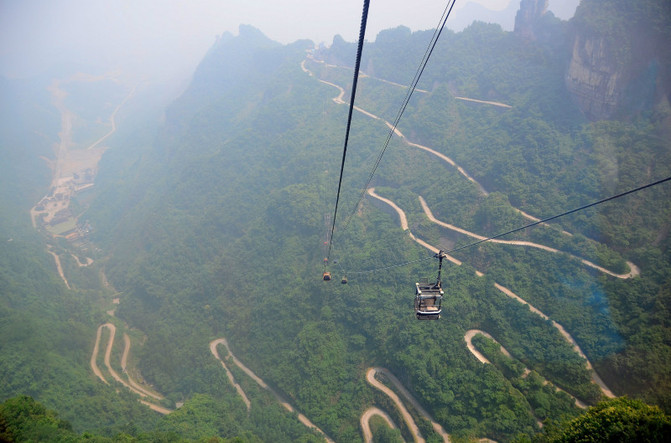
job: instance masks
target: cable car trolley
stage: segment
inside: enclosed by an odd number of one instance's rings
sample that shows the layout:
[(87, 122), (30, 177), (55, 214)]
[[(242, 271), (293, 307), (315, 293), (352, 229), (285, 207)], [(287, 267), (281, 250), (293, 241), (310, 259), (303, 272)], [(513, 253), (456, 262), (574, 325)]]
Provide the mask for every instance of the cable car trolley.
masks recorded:
[(416, 294), (414, 303), (416, 318), (420, 320), (436, 320), (440, 318), (442, 308), (441, 308), (444, 292), (442, 288), (441, 277), (442, 261), (447, 256), (441, 249), (435, 256), (439, 261), (438, 277), (435, 283), (421, 282), (416, 282)]

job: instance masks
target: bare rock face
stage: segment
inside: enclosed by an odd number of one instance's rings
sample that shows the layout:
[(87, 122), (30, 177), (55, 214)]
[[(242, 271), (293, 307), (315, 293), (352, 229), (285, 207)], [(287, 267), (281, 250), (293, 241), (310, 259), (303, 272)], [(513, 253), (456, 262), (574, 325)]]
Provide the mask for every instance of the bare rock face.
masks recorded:
[(579, 34), (575, 37), (572, 54), (566, 76), (566, 85), (568, 90), (573, 96), (583, 113), (591, 120), (607, 119), (616, 111), (621, 99), (621, 95), (628, 80), (624, 67), (618, 65), (609, 54), (608, 43), (605, 38), (596, 36), (592, 37)]
[(566, 88), (586, 117), (592, 121), (611, 119), (629, 119), (638, 114), (657, 110), (659, 115), (666, 114), (671, 98), (671, 48), (668, 44), (671, 38), (671, 4), (666, 0), (638, 0), (633, 8), (631, 2), (616, 2), (596, 0), (583, 0), (569, 24), (570, 28), (571, 50), (565, 77)]
[(532, 39), (536, 39), (536, 34), (535, 30), (540, 18), (547, 12), (548, 4), (549, 0), (521, 0), (520, 4), (520, 8), (516, 14), (514, 32), (519, 35), (525, 38)]

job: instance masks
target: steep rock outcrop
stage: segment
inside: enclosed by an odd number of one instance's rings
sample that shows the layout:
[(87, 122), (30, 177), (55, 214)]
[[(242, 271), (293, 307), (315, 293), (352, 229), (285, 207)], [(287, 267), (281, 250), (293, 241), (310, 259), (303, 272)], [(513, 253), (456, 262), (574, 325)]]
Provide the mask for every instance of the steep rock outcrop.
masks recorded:
[(661, 105), (668, 106), (671, 90), (671, 50), (668, 44), (671, 34), (671, 3), (660, 0), (641, 0), (635, 4), (624, 1), (583, 0), (570, 23), (572, 30), (572, 51), (565, 78), (567, 88), (586, 117), (593, 121), (607, 119), (629, 118), (637, 113), (653, 110)]
[(549, 0), (521, 0), (520, 4), (520, 8), (516, 14), (514, 32), (522, 37), (535, 40), (538, 26), (541, 17), (547, 13), (547, 11)]
[(566, 76), (566, 84), (568, 91), (572, 94), (580, 109), (589, 119), (594, 120), (606, 119), (615, 112), (621, 100), (623, 85), (627, 83), (628, 77), (625, 72), (624, 66), (617, 63), (609, 56), (608, 43), (604, 37), (588, 36), (579, 33), (575, 37), (572, 54)]

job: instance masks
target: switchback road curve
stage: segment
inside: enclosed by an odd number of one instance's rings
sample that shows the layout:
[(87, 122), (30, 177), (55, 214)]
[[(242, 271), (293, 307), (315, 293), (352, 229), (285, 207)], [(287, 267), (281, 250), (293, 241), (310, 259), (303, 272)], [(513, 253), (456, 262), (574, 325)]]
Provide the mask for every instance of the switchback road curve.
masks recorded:
[[(475, 329), (466, 331), (464, 339), (470, 352), (482, 363), (487, 364), (491, 364), (491, 362), (481, 353), (476, 349), (472, 343), (473, 337), (479, 334), (491, 339), (499, 345), (501, 353), (509, 358), (513, 358), (511, 354), (493, 337), (488, 333), (484, 331)], [(576, 406), (586, 410), (587, 405), (572, 395), (555, 385), (553, 385), (556, 389), (566, 393), (574, 399)], [(523, 376), (526, 377), (531, 371), (526, 367)], [(544, 384), (549, 384), (549, 381), (545, 379)]]
[[(112, 378), (136, 394), (143, 398), (140, 401), (152, 409), (164, 415), (173, 411), (143, 399), (149, 397), (159, 400), (163, 399), (163, 397), (142, 387), (129, 376), (127, 372), (128, 382), (118, 375), (118, 373), (112, 368), (110, 360), (116, 332), (116, 326), (111, 323), (106, 323), (98, 327), (96, 339), (90, 362), (91, 367), (95, 375), (106, 384), (109, 384), (97, 364), (101, 338), (103, 329), (106, 328), (110, 331), (107, 345), (104, 356), (104, 364)], [(125, 372), (127, 358), (130, 348), (130, 338), (125, 334), (125, 346), (122, 358), (122, 368)]]
[[(497, 283), (493, 284), (499, 291), (521, 303), (529, 306), (530, 310), (543, 318), (552, 322), (552, 324), (571, 345), (578, 354), (585, 359), (587, 367), (590, 371), (592, 377), (592, 381), (600, 387), (604, 395), (610, 398), (616, 397), (595, 371), (591, 363), (586, 356), (573, 337), (566, 331), (564, 327), (555, 321), (550, 319), (547, 315), (520, 297), (509, 289)], [(390, 200), (381, 197), (375, 193), (373, 187), (367, 191), (369, 195), (387, 204), (392, 203), (390, 206), (397, 212), (401, 221), (402, 227), (409, 235), (413, 240), (435, 253), (439, 252), (437, 248), (415, 237), (409, 230), (407, 224), (407, 218), (402, 210)], [(462, 263), (448, 255), (448, 259), (458, 265)], [(484, 276), (482, 272), (476, 270), (476, 276)]]
[[(222, 365), (226, 371), (229, 379), (247, 405), (249, 401), (246, 395), (242, 389), (234, 380), (232, 375), (221, 358), (217, 350), (217, 345), (223, 345), (231, 359), (240, 369), (257, 383), (257, 384), (271, 393), (285, 409), (292, 413), (297, 411), (283, 398), (252, 371), (248, 368), (233, 355), (225, 338), (220, 338), (210, 342), (209, 346), (211, 352), (214, 356)], [(330, 443), (335, 443), (324, 432), (310, 421), (306, 416), (301, 413), (297, 413), (299, 421), (307, 427), (317, 431)]]
[[(392, 124), (378, 116), (354, 105), (354, 109), (369, 117), (382, 122), (408, 145), (425, 151), (437, 157), (457, 169), (458, 172), (477, 187), (480, 193), (486, 196), (488, 193), (481, 184), (470, 175), (464, 168), (460, 166), (451, 158), (429, 147), (411, 142), (407, 138), (398, 128), (394, 128)], [(593, 263), (583, 260), (583, 263), (610, 275), (620, 278), (629, 278), (639, 275), (640, 271), (636, 265), (629, 261), (626, 262), (630, 268), (630, 272), (626, 274), (616, 274), (601, 267)], [(318, 81), (338, 89), (339, 95), (332, 100), (337, 104), (348, 104), (343, 99), (345, 91), (341, 86), (324, 80), (318, 79)], [(511, 106), (501, 103), (459, 97), (459, 99), (490, 105), (509, 108)], [(517, 208), (511, 207), (517, 212), (525, 218), (534, 222), (541, 220)], [(307, 59), (302, 61), (300, 68), (310, 76), (315, 76), (305, 65)], [(561, 231), (564, 235), (572, 236), (572, 234), (566, 231)], [(319, 63), (323, 62), (310, 58), (310, 60)], [(324, 65), (334, 67), (334, 65)], [(390, 84), (401, 86), (394, 83)]]

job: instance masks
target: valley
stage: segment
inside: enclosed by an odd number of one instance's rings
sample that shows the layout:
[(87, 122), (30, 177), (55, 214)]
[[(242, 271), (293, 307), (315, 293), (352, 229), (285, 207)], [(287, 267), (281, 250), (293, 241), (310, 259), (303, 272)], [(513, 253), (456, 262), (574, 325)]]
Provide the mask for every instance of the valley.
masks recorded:
[[(389, 370), (382, 368), (369, 368), (366, 372), (366, 381), (390, 398), (403, 418), (415, 441), (425, 441), (418, 428), (408, 408), (424, 419), (431, 422), (435, 432), (449, 442), (449, 436)], [(109, 328), (109, 339), (105, 353), (104, 364), (111, 377), (139, 396), (141, 402), (158, 412), (168, 414), (171, 410), (152, 402), (163, 400), (162, 396), (156, 394), (140, 386), (129, 375), (126, 369), (126, 361), (130, 347), (130, 337), (124, 333), (125, 344), (121, 365), (125, 380), (117, 374), (110, 364), (110, 354), (113, 346), (116, 328), (111, 322), (99, 326), (95, 345), (91, 358), (91, 369), (102, 382), (109, 383), (96, 364), (98, 357), (102, 329)], [(220, 362), (228, 380), (246, 405), (248, 412), (251, 408), (251, 401), (226, 365), (226, 361), (232, 362), (261, 387), (269, 391), (288, 412), (293, 413), (297, 410), (237, 358), (230, 350), (227, 339), (221, 338), (209, 342), (210, 353)], [(530, 310), (551, 323), (584, 360), (587, 368), (592, 375), (593, 382), (599, 386), (606, 397), (614, 398), (614, 394), (603, 382), (594, 370), (590, 362), (571, 335), (559, 324), (504, 286), (494, 283), (495, 287), (504, 294), (520, 303), (529, 306)], [(415, 241), (432, 252), (437, 253), (439, 249), (414, 235), (410, 230), (406, 214), (396, 203), (377, 194), (374, 188), (368, 188), (367, 195), (388, 205), (399, 215), (401, 229)], [(443, 160), (458, 171), (463, 177), (477, 187), (482, 194), (487, 194), (483, 187), (462, 168), (452, 160), (430, 148), (408, 141), (402, 133), (395, 129), (395, 134), (409, 146), (425, 151)], [(422, 208), (427, 219), (434, 224), (477, 240), (483, 240), (485, 237), (446, 223), (436, 219), (424, 199), (418, 196)], [(374, 415), (381, 415), (391, 428), (395, 427), (387, 412), (372, 406), (363, 413), (360, 420), (365, 441), (371, 440), (368, 420)], [(632, 278), (640, 274), (640, 270), (630, 262), (631, 271), (626, 274), (617, 274), (584, 259), (573, 257), (575, 262), (592, 268), (612, 277), (623, 279)], [(469, 330), (464, 337), (465, 344), (473, 356), (484, 364), (491, 364), (472, 344), (473, 335), (480, 334), (493, 338), (487, 332), (476, 330)], [(520, 246), (539, 249), (554, 254), (560, 253), (558, 249), (527, 241), (503, 240), (494, 239), (492, 243)], [(324, 435), (327, 441), (333, 441), (303, 414), (298, 413), (297, 417), (300, 422)], [(391, 124), (372, 113), (357, 106), (357, 111), (384, 124), (391, 129)], [(342, 99), (345, 90), (336, 84), (319, 80), (338, 89), (339, 95), (332, 100), (338, 104), (346, 104)], [(376, 374), (380, 374), (393, 385), (401, 397), (376, 378)], [(315, 76), (305, 65), (309, 58), (301, 62), (301, 69), (310, 76)], [(579, 399), (572, 397), (577, 407), (585, 409), (588, 405)], [(217, 348), (223, 346), (228, 357), (221, 357)], [(449, 260), (456, 265), (462, 265), (461, 261), (448, 255)], [(528, 219), (537, 221), (538, 219), (513, 208)], [(509, 358), (514, 358), (502, 347), (501, 352)], [(476, 270), (477, 276), (484, 277), (483, 273)], [(525, 367), (524, 377), (531, 371)], [(563, 231), (564, 235), (571, 236), (569, 232)], [(152, 401), (145, 400), (152, 396)], [(545, 379), (544, 384), (550, 383)]]
[[(102, 441), (264, 441), (312, 443), (350, 441), (482, 442), (535, 441), (557, 435), (575, 420), (593, 420), (595, 411), (612, 408), (634, 414), (631, 401), (667, 414), (671, 409), (667, 362), (670, 352), (669, 179), (671, 158), (668, 142), (668, 51), (655, 47), (656, 66), (643, 51), (629, 59), (608, 46), (613, 36), (633, 47), (650, 47), (643, 31), (629, 41), (632, 30), (617, 20), (628, 15), (618, 2), (602, 19), (593, 1), (584, 0), (570, 23), (543, 12), (537, 0), (521, 3), (514, 32), (479, 21), (459, 32), (445, 31), (415, 90), (404, 87), (433, 32), (393, 27), (365, 41), (355, 106), (348, 104), (356, 45), (336, 35), (331, 45), (302, 40), (282, 45), (248, 24), (218, 36), (186, 83), (178, 88), (147, 81), (130, 88), (129, 73), (94, 67), (65, 68), (32, 80), (0, 78), (0, 89), (17, 107), (0, 120), (0, 149), (9, 162), (1, 167), (0, 228), (8, 239), (0, 243), (0, 373), (9, 375), (0, 390), (8, 408), (53, 410), (65, 420), (48, 426)], [(414, 282), (435, 282), (436, 270), (443, 292), (440, 320), (417, 321)], [(624, 90), (600, 99), (585, 78), (594, 72), (615, 77)], [(654, 0), (636, 6), (634, 23), (649, 23)], [(591, 53), (595, 35), (606, 35), (601, 53)], [(649, 27), (652, 36), (664, 34), (663, 28)], [(341, 145), (345, 120), (348, 141)]]
[[(32, 224), (35, 229), (43, 230), (50, 236), (63, 238), (80, 246), (84, 244), (91, 228), (84, 220), (78, 220), (81, 214), (73, 213), (70, 202), (78, 194), (92, 187), (98, 170), (98, 165), (102, 156), (108, 148), (102, 144), (116, 132), (117, 113), (135, 93), (135, 88), (131, 89), (113, 109), (107, 122), (98, 121), (94, 122), (104, 134), (83, 146), (73, 140), (74, 125), (81, 126), (83, 118), (67, 108), (66, 101), (68, 96), (67, 87), (74, 84), (116, 81), (113, 74), (94, 76), (83, 74), (77, 74), (63, 81), (54, 80), (49, 88), (53, 104), (61, 115), (61, 129), (58, 135), (60, 140), (53, 159), (43, 159), (49, 164), (52, 174), (50, 190), (30, 211)], [(67, 281), (61, 270), (58, 258), (54, 256), (61, 276), (67, 285)], [(86, 258), (86, 266), (91, 263), (92, 258)]]

